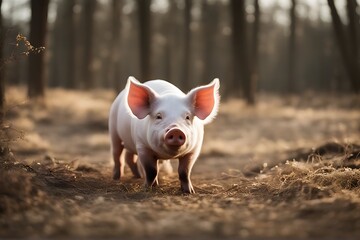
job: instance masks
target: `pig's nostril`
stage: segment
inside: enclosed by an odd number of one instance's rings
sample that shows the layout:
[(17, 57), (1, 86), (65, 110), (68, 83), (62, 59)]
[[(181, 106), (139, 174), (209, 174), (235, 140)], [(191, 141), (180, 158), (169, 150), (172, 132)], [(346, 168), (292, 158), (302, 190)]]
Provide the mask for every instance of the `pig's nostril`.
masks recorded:
[(172, 128), (174, 129), (170, 129), (165, 135), (165, 144), (169, 146), (175, 147), (179, 147), (183, 145), (185, 143), (185, 139), (186, 139), (185, 135), (181, 130), (177, 128)]

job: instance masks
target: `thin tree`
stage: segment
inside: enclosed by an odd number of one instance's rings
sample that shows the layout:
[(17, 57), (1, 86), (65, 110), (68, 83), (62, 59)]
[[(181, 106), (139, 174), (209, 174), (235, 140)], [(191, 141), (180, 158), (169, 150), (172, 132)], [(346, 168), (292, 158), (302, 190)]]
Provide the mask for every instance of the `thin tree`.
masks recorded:
[(122, 85), (120, 82), (120, 47), (119, 49), (120, 43), (121, 21), (121, 15), (123, 3), (123, 1), (116, 0), (112, 0), (112, 8), (111, 19), (112, 17), (111, 26), (112, 37), (111, 42), (111, 60), (112, 67), (110, 75), (110, 86), (116, 87), (114, 88), (118, 90), (120, 89)]
[(295, 91), (295, 80), (296, 50), (296, 0), (291, 0), (290, 17), (290, 32), (289, 43), (288, 62), (289, 62), (288, 71), (287, 88), (290, 93), (294, 93)]
[(241, 92), (248, 104), (255, 104), (254, 93), (252, 87), (250, 75), (248, 50), (247, 35), (246, 13), (245, 8), (245, 1), (231, 0), (230, 8), (232, 12), (233, 40), (233, 58), (234, 78), (231, 91), (237, 91)]
[(94, 87), (93, 69), (92, 65), (93, 65), (94, 52), (93, 54), (94, 24), (94, 16), (97, 0), (84, 0), (83, 3), (82, 22), (82, 26), (83, 32), (82, 37), (83, 48), (82, 55), (81, 80), (83, 85), (86, 89), (90, 89)]
[(165, 18), (166, 18), (164, 25), (166, 36), (165, 59), (164, 57), (165, 65), (165, 75), (167, 80), (180, 87), (183, 83), (183, 73), (182, 75), (183, 68), (178, 66), (182, 66), (183, 60), (181, 57), (184, 51), (183, 47), (179, 47), (183, 45), (183, 31), (179, 30), (183, 24), (184, 19), (182, 14), (183, 10), (180, 10), (178, 5), (179, 1), (169, 1), (169, 6), (168, 11)]
[(56, 87), (61, 86), (61, 79), (63, 78), (61, 73), (63, 65), (61, 61), (62, 60), (60, 56), (63, 49), (61, 49), (62, 47), (62, 18), (61, 14), (62, 15), (61, 11), (63, 10), (62, 6), (64, 2), (59, 2), (57, 7), (56, 14), (56, 18), (53, 25), (53, 30), (51, 33), (51, 43), (53, 47), (52, 48), (52, 52), (50, 62), (49, 80), (48, 85), (51, 87)]
[(64, 4), (65, 4), (64, 8), (64, 26), (63, 30), (64, 40), (63, 44), (64, 48), (64, 57), (65, 61), (66, 69), (64, 76), (64, 82), (66, 88), (75, 88), (75, 29), (74, 12), (75, 0), (66, 0)]
[(184, 47), (183, 68), (183, 76), (182, 74), (183, 87), (186, 91), (191, 89), (190, 88), (190, 59), (191, 59), (190, 54), (191, 35), (191, 31), (190, 27), (191, 23), (191, 18), (192, 0), (185, 0), (184, 19)]
[[(30, 42), (36, 47), (45, 47), (46, 43), (47, 23), (48, 8), (49, 0), (31, 0), (31, 9), (30, 32)], [(32, 99), (43, 99), (45, 95), (45, 87), (44, 64), (44, 60), (45, 55), (44, 50), (36, 54), (30, 54), (29, 58), (28, 91), (28, 97)]]
[(219, 15), (219, 4), (215, 3), (209, 3), (208, 0), (202, 0), (202, 5), (201, 9), (202, 13), (202, 27), (203, 49), (203, 65), (201, 81), (203, 84), (207, 83), (210, 79), (215, 77), (214, 62), (214, 50), (216, 43), (216, 37), (218, 33), (219, 29), (219, 24), (220, 20)]
[(75, 88), (75, 28), (74, 13), (73, 9), (75, 5), (75, 0), (65, 0), (60, 2), (59, 2), (56, 19), (55, 21), (52, 40), (54, 46), (53, 51), (51, 63), (51, 68), (50, 72), (51, 76), (51, 80), (50, 84), (53, 86), (63, 86), (66, 88)]
[(151, 0), (137, 0), (138, 12), (139, 33), (140, 51), (140, 77), (141, 81), (145, 81), (151, 79), (151, 61), (150, 63), (151, 55), (151, 14), (150, 10)]
[(166, 18), (167, 19), (164, 24), (164, 31), (166, 34), (165, 57), (164, 62), (165, 60), (165, 75), (167, 80), (174, 83), (174, 77), (175, 77), (173, 73), (174, 72), (173, 63), (173, 56), (176, 55), (176, 51), (175, 47), (176, 43), (176, 31), (177, 31), (175, 27), (176, 25), (176, 13), (177, 9), (176, 2), (172, 1), (169, 1), (169, 7)]
[(0, 0), (0, 65), (1, 63), (0, 68), (0, 126), (3, 121), (5, 109), (5, 88), (4, 72), (3, 60), (3, 44), (4, 34), (2, 20), (2, 7), (1, 9), (2, 4), (2, 0)]
[(258, 70), (258, 63), (259, 47), (259, 43), (260, 21), (260, 9), (259, 0), (254, 0), (254, 19), (252, 32), (252, 36), (251, 43), (252, 43), (251, 50), (251, 69), (250, 84), (249, 88), (251, 97), (250, 98), (250, 103), (255, 104), (256, 98), (256, 92), (259, 75)]
[(349, 46), (351, 50), (350, 49), (351, 64), (351, 68), (353, 72), (354, 78), (352, 81), (354, 81), (354, 89), (356, 92), (360, 92), (360, 60), (359, 56), (360, 44), (360, 17), (357, 11), (359, 7), (356, 0), (348, 0), (347, 3), (347, 13), (349, 21), (348, 29), (349, 35), (349, 42), (350, 42)]
[(334, 0), (328, 0), (328, 4), (330, 9), (335, 37), (338, 45), (345, 69), (349, 78), (352, 88), (354, 92), (359, 93), (360, 91), (360, 86), (359, 71), (360, 67), (359, 60), (359, 33), (358, 33), (360, 26), (358, 13), (355, 11), (358, 6), (356, 0), (347, 0), (347, 14), (349, 21), (349, 26), (345, 26), (341, 20), (334, 2)]

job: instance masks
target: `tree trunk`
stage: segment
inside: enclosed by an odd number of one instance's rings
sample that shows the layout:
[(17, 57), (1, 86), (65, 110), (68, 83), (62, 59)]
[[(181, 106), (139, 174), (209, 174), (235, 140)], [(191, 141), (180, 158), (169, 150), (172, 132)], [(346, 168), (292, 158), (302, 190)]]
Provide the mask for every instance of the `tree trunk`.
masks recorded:
[(63, 32), (64, 40), (63, 44), (64, 48), (64, 60), (63, 64), (65, 64), (66, 68), (64, 74), (64, 80), (63, 78), (65, 88), (75, 88), (75, 31), (75, 27), (74, 14), (73, 9), (75, 5), (75, 0), (66, 0), (64, 4), (65, 4), (64, 15), (64, 20), (63, 25), (64, 23)]
[(151, 79), (151, 61), (150, 63), (151, 55), (151, 18), (150, 14), (151, 14), (150, 10), (151, 0), (137, 0), (139, 22), (140, 58), (140, 81), (146, 81)]
[[(31, 11), (30, 32), (30, 36), (29, 40), (31, 44), (35, 47), (45, 47), (47, 28), (47, 20), (48, 8), (49, 0), (31, 0)], [(29, 64), (28, 87), (28, 97), (31, 99), (43, 99), (45, 95), (45, 87), (44, 64), (44, 60), (45, 55), (44, 50), (38, 53), (30, 54), (29, 59)]]
[(166, 32), (167, 39), (166, 54), (165, 58), (167, 59), (165, 64), (166, 74), (167, 80), (176, 85), (180, 87), (183, 82), (181, 73), (183, 69), (178, 67), (182, 65), (182, 60), (179, 56), (184, 52), (181, 46), (182, 42), (182, 32), (178, 30), (181, 26), (183, 18), (181, 14), (177, 5), (177, 1), (169, 1), (169, 9), (166, 17), (167, 21), (165, 24), (167, 29)]
[(233, 55), (232, 53), (233, 61), (233, 75), (234, 73), (232, 84), (226, 89), (227, 95), (231, 95), (240, 93), (241, 83), (241, 72), (240, 68), (241, 48), (240, 44), (239, 44), (241, 36), (240, 35), (240, 28), (241, 22), (240, 15), (238, 12), (240, 7), (238, 5), (243, 1), (231, 0), (230, 9), (231, 7), (232, 21), (232, 35)]
[(112, 0), (112, 23), (111, 27), (112, 29), (112, 37), (111, 46), (112, 50), (110, 54), (111, 54), (111, 60), (112, 67), (110, 77), (110, 86), (114, 87), (116, 90), (120, 90), (123, 84), (122, 83), (120, 77), (120, 57), (121, 59), (120, 52), (120, 43), (121, 21), (121, 14), (123, 5), (123, 1), (116, 0)]
[(62, 86), (66, 88), (75, 88), (75, 45), (75, 41), (74, 37), (75, 31), (75, 27), (74, 14), (73, 9), (76, 1), (70, 0), (65, 0), (59, 3), (57, 11), (57, 16), (55, 21), (53, 33), (52, 38), (52, 44), (53, 46), (51, 63), (50, 80), (49, 84), (52, 86)]
[(62, 20), (60, 16), (61, 16), (62, 3), (59, 3), (57, 10), (56, 17), (56, 18), (53, 25), (53, 30), (51, 33), (51, 47), (52, 49), (51, 54), (50, 65), (49, 78), (48, 85), (51, 87), (57, 87), (61, 86), (61, 79), (62, 79), (60, 66), (64, 66), (61, 62), (60, 53), (62, 51), (61, 46), (62, 48), (62, 38), (61, 40), (62, 32)]
[(359, 48), (360, 42), (359, 33), (360, 27), (359, 16), (356, 11), (358, 7), (356, 0), (348, 0), (347, 3), (347, 13), (349, 21), (348, 31), (349, 33), (349, 38), (350, 42), (349, 47), (351, 49), (350, 54), (351, 60), (350, 62), (352, 71), (353, 71), (355, 87), (353, 88), (356, 89), (359, 93), (360, 83), (360, 78), (359, 80), (360, 74), (360, 67)]
[(251, 54), (252, 58), (251, 65), (251, 76), (249, 89), (250, 93), (250, 101), (248, 101), (252, 104), (255, 104), (256, 100), (256, 92), (259, 75), (258, 71), (258, 67), (259, 43), (260, 20), (260, 9), (259, 0), (254, 0), (254, 19), (252, 35), (252, 45)]
[(175, 29), (176, 23), (176, 3), (173, 1), (169, 1), (169, 9), (166, 17), (167, 19), (166, 23), (164, 25), (164, 30), (166, 33), (166, 42), (165, 69), (165, 73), (166, 79), (170, 82), (174, 83), (173, 64), (173, 57), (175, 52), (176, 38), (175, 33), (176, 35), (176, 27)]
[(341, 56), (343, 60), (344, 66), (349, 78), (354, 92), (359, 93), (360, 91), (360, 85), (358, 76), (358, 69), (356, 64), (358, 61), (358, 59), (354, 59), (352, 51), (354, 51), (353, 47), (347, 42), (349, 42), (342, 22), (340, 18), (333, 0), (328, 0), (328, 5), (329, 5), (332, 18), (332, 21), (336, 39), (339, 47)]
[(2, 18), (2, 7), (1, 9), (2, 4), (2, 0), (0, 0), (0, 65), (1, 63), (0, 68), (0, 126), (2, 123), (4, 118), (5, 112), (5, 88), (4, 69), (5, 67), (3, 62), (3, 40), (5, 37), (3, 29)]
[(287, 89), (289, 93), (294, 93), (295, 91), (295, 74), (296, 46), (296, 0), (291, 0), (292, 4), (290, 10), (290, 28), (289, 47), (289, 51), (288, 60), (289, 64), (288, 69), (288, 79)]
[(219, 23), (220, 22), (219, 15), (219, 6), (215, 3), (209, 4), (208, 0), (202, 0), (202, 21), (203, 55), (202, 54), (203, 61), (203, 65), (201, 81), (202, 85), (207, 83), (217, 76), (215, 75), (214, 56), (214, 49), (216, 46), (216, 36), (218, 35)]
[(185, 0), (184, 19), (184, 47), (183, 68), (183, 73), (182, 77), (183, 87), (185, 91), (186, 91), (190, 90), (191, 86), (190, 81), (190, 61), (191, 59), (190, 54), (191, 34), (190, 23), (191, 25), (191, 16), (192, 0)]
[(93, 41), (94, 35), (93, 37), (94, 27), (94, 15), (96, 7), (96, 0), (84, 0), (83, 3), (82, 21), (83, 31), (83, 37), (82, 41), (83, 45), (82, 58), (82, 73), (81, 80), (85, 89), (92, 89), (95, 85), (93, 75), (94, 75), (93, 70)]
[(234, 78), (232, 87), (231, 91), (240, 91), (248, 104), (253, 104), (255, 99), (251, 89), (251, 82), (249, 64), (247, 36), (246, 24), (246, 20), (245, 1), (231, 0), (230, 6), (232, 11), (233, 27), (233, 48)]

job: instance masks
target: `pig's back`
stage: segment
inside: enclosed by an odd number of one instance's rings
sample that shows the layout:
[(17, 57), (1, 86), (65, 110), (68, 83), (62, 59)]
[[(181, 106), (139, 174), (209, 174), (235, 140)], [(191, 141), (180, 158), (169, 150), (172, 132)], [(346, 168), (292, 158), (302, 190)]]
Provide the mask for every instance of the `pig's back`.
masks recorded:
[(148, 86), (160, 95), (168, 94), (185, 95), (181, 90), (172, 84), (166, 81), (162, 80), (152, 80), (144, 83), (144, 85)]

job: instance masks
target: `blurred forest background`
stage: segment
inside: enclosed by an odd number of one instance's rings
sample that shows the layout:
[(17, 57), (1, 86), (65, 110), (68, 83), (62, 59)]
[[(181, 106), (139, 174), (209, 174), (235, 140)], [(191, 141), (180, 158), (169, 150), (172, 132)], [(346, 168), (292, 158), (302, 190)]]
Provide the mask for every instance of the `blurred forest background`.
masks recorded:
[[(49, 0), (0, 0), (0, 234), (0, 238), (56, 238), (79, 239), (89, 238), (180, 239), (360, 239), (360, 0)], [(129, 74), (143, 82), (152, 79), (166, 79), (185, 91), (220, 77), (222, 102), (216, 121), (207, 126), (201, 154), (192, 176), (196, 194), (187, 197), (180, 190), (177, 173), (161, 176), (159, 188), (149, 189), (143, 188), (143, 179), (134, 179), (129, 168), (120, 181), (112, 181), (112, 163), (109, 150), (108, 119), (109, 108), (117, 92), (123, 89)]]
[[(360, 26), (359, 5), (356, 0), (245, 0), (50, 0), (1, 0), (2, 19), (1, 24), (1, 99), (6, 85), (27, 85), (29, 98), (43, 97), (48, 87), (61, 87), (71, 89), (111, 88), (117, 90), (123, 89), (128, 75), (133, 75), (143, 82), (152, 79), (165, 79), (175, 84), (185, 91), (199, 84), (207, 83), (217, 76), (222, 81), (222, 98), (231, 96), (242, 97), (250, 104), (256, 103), (256, 93), (260, 91), (282, 93), (300, 93), (308, 90), (326, 92), (360, 92), (359, 68), (360, 60)], [(42, 52), (38, 47), (46, 47)], [(27, 40), (36, 48), (29, 46)], [(24, 36), (16, 37), (19, 33)]]

